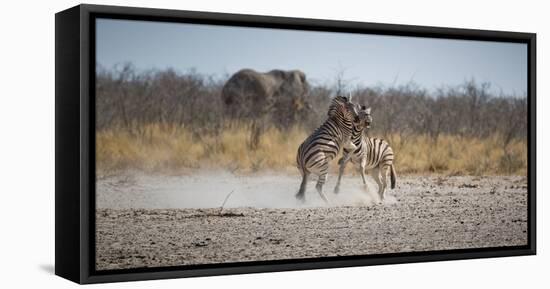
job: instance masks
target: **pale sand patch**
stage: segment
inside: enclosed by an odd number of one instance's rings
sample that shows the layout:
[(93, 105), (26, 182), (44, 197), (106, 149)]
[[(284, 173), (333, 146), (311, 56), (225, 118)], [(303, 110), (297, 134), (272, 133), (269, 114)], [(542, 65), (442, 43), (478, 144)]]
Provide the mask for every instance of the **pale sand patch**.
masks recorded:
[[(350, 255), (359, 255), (434, 250), (526, 245), (527, 241), (527, 187), (525, 177), (442, 177), (402, 176), (398, 178), (398, 187), (390, 192), (383, 204), (378, 204), (374, 184), (369, 184), (366, 192), (358, 177), (346, 176), (339, 195), (332, 194), (333, 178), (325, 190), (331, 201), (330, 206), (325, 205), (315, 191), (313, 181), (309, 185), (304, 205), (293, 198), (301, 180), (291, 176), (272, 174), (248, 176), (235, 176), (225, 173), (213, 175), (200, 173), (183, 176), (157, 176), (134, 174), (99, 180), (97, 188), (97, 254), (96, 269), (111, 269), (268, 260)], [(219, 207), (230, 191), (234, 191), (222, 212)]]

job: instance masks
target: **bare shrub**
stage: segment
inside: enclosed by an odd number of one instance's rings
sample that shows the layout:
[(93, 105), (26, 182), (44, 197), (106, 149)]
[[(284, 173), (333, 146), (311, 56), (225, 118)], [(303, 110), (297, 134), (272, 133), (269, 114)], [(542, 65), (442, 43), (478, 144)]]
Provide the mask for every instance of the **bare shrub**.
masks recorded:
[[(341, 75), (337, 75), (335, 85), (312, 85), (307, 95), (308, 111), (290, 117), (276, 114), (286, 109), (281, 107), (268, 116), (272, 121), (265, 129), (265, 135), (258, 137), (256, 152), (250, 152), (250, 129), (253, 124), (249, 120), (236, 118), (226, 119), (220, 95), (227, 78), (214, 78), (200, 74), (192, 70), (183, 73), (171, 69), (161, 70), (137, 71), (130, 63), (107, 69), (98, 66), (96, 78), (96, 124), (98, 147), (97, 155), (98, 163), (112, 169), (136, 166), (157, 167), (161, 164), (171, 167), (199, 167), (207, 159), (215, 165), (216, 161), (233, 170), (258, 170), (271, 167), (275, 168), (294, 167), (296, 149), (303, 139), (324, 121), (331, 98), (338, 91), (350, 90), (356, 102), (372, 107), (373, 123), (368, 135), (386, 138), (394, 148), (397, 162), (405, 172), (456, 172), (473, 174), (522, 172), (526, 166), (527, 112), (526, 95), (492, 95), (489, 84), (479, 84), (472, 80), (455, 87), (443, 87), (431, 92), (413, 83), (400, 85), (350, 88)], [(140, 160), (144, 158), (157, 158), (157, 162)]]

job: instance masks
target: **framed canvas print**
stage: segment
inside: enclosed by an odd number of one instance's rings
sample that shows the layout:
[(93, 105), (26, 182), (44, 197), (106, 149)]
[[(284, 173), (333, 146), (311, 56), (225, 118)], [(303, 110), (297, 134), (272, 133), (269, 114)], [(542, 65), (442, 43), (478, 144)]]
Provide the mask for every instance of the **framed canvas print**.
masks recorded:
[(90, 283), (447, 260), (536, 254), (535, 169), (536, 36), (526, 33), (443, 28), (105, 6), (81, 5), (56, 13), (56, 274), (79, 283)]

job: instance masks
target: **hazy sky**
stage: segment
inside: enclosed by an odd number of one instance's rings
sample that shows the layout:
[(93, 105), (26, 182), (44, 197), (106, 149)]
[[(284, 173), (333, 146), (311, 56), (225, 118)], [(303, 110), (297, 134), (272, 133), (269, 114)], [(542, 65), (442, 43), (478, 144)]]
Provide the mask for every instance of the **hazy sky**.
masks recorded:
[(344, 78), (353, 85), (386, 85), (406, 83), (412, 81), (430, 90), (445, 85), (456, 85), (473, 78), (479, 82), (491, 82), (493, 91), (508, 94), (525, 94), (527, 86), (527, 44), (521, 44), (478, 41), (449, 40), (409, 37), (368, 35), (271, 29), (121, 20), (99, 19), (97, 23), (97, 63), (107, 68), (126, 62), (132, 62), (139, 70), (171, 68), (183, 72), (193, 68), (200, 73), (221, 76), (233, 73), (243, 68), (252, 68), (259, 71), (267, 71), (273, 69), (299, 69), (305, 72), (309, 81), (315, 84), (325, 83), (331, 85), (339, 71), (344, 71)]

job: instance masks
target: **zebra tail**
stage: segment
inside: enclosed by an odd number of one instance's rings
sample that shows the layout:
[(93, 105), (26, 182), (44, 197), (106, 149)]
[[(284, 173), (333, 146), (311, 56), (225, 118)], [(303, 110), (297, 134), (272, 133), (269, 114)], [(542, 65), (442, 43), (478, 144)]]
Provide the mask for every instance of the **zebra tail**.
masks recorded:
[(391, 166), (390, 177), (391, 185), (391, 189), (394, 189), (396, 184), (396, 174), (393, 163)]

